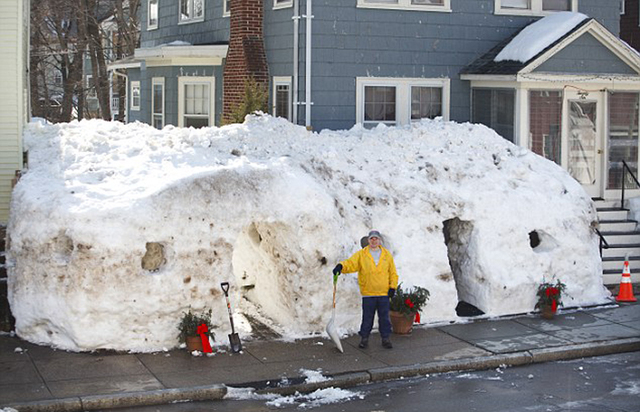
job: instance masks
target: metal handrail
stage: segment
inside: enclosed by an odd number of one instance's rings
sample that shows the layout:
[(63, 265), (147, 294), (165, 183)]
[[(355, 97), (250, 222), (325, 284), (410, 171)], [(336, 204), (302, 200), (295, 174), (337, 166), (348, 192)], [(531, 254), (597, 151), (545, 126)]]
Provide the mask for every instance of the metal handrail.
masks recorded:
[(600, 229), (594, 228), (595, 231), (598, 235), (600, 239), (599, 246), (600, 256), (602, 259), (602, 252), (603, 248), (607, 249), (610, 247), (608, 243), (604, 237), (599, 230)]
[(640, 188), (640, 183), (628, 165), (625, 160), (622, 160), (623, 165), (622, 178), (621, 202), (620, 207), (621, 209), (624, 208), (624, 203), (626, 180), (626, 171), (628, 171), (630, 175), (633, 179), (638, 187)]

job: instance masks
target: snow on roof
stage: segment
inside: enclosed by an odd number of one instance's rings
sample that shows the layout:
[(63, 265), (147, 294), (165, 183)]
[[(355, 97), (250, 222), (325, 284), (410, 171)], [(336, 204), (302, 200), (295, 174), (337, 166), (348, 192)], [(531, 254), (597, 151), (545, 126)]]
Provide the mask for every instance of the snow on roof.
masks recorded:
[(589, 17), (581, 13), (571, 12), (560, 12), (545, 17), (538, 21), (526, 27), (495, 57), (494, 61), (498, 62), (510, 60), (517, 61), (525, 63), (562, 37), (574, 28)]

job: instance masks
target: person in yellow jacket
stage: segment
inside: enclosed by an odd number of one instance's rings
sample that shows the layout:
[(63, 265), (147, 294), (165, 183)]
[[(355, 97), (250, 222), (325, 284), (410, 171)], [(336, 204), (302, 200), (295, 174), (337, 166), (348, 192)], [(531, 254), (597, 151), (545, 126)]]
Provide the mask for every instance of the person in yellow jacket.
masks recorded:
[(374, 318), (377, 311), (379, 327), (383, 347), (391, 349), (392, 345), (390, 340), (391, 330), (391, 324), (389, 316), (390, 304), (390, 298), (394, 296), (398, 283), (398, 276), (392, 255), (387, 249), (381, 246), (381, 234), (373, 229), (368, 236), (368, 245), (354, 254), (350, 258), (339, 263), (333, 270), (333, 275), (338, 276), (342, 273), (349, 273), (358, 272), (358, 282), (362, 298), (362, 320), (359, 333), (361, 340), (359, 347), (365, 349), (368, 345), (369, 336), (373, 327)]

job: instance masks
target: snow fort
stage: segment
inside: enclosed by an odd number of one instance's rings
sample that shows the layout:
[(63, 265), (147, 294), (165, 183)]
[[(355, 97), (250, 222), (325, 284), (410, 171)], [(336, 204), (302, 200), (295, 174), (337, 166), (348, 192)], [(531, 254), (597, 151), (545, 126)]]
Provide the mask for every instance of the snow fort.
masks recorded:
[[(289, 339), (322, 333), (332, 311), (332, 267), (360, 248), (360, 240), (371, 228), (381, 231), (384, 245), (393, 253), (403, 287), (423, 286), (432, 294), (422, 315), (423, 323), (455, 321), (458, 302), (467, 302), (490, 316), (533, 312), (539, 283), (561, 279), (567, 286), (566, 307), (606, 303), (609, 294), (602, 284), (595, 209), (584, 189), (559, 166), (511, 143), (484, 126), (429, 119), (404, 128), (377, 127), (315, 133), (283, 120), (264, 115), (247, 117), (245, 123), (216, 128), (188, 129), (166, 126), (162, 131), (140, 123), (127, 124), (94, 120), (60, 124), (30, 123), (24, 137), (30, 165), (14, 190), (8, 232), (9, 298), (18, 336), (31, 342), (76, 351), (104, 348), (135, 351), (153, 351), (177, 345), (177, 327), (183, 312), (213, 310), (213, 328), (221, 342), (230, 329), (221, 282), (231, 283), (231, 300), (241, 336), (248, 338), (257, 324)], [(343, 275), (338, 282), (337, 323), (340, 334), (356, 333), (360, 320), (360, 298), (355, 275)]]

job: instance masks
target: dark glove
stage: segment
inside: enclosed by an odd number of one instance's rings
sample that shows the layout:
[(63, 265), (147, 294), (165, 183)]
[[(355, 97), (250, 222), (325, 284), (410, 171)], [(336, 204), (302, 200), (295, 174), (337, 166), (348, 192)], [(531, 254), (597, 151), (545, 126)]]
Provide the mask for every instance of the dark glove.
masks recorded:
[(342, 264), (338, 264), (333, 270), (332, 272), (334, 276), (338, 276), (340, 275), (343, 268)]
[(390, 288), (388, 291), (388, 296), (389, 298), (393, 298), (395, 294), (396, 290), (397, 289)]

